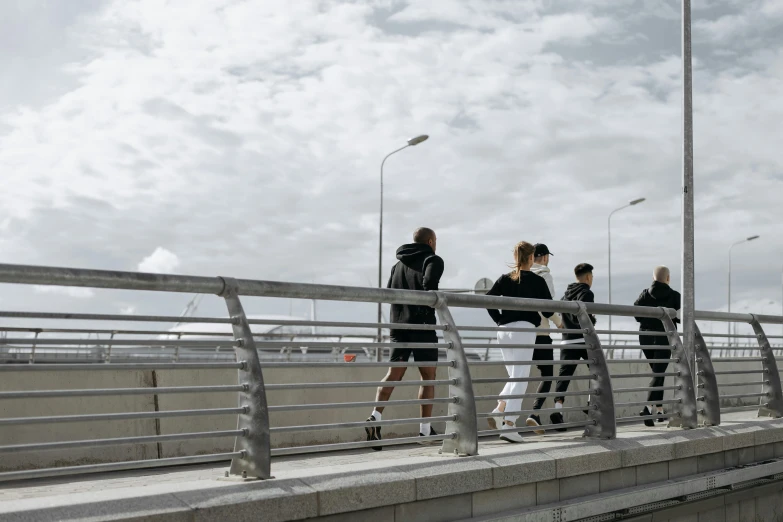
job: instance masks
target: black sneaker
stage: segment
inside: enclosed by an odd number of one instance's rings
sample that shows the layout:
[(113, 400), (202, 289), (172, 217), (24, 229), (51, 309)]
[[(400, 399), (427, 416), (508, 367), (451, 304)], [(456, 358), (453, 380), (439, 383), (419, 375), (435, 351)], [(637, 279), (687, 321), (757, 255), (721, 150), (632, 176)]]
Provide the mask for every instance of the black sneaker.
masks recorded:
[[(367, 441), (378, 440), (380, 441), (382, 439), (381, 434), (381, 427), (377, 426), (369, 426), (365, 428), (367, 436)], [(380, 451), (384, 448), (381, 446), (375, 446), (371, 448), (376, 451)], [(367, 420), (367, 422), (374, 422), (377, 420), (371, 415)]]
[[(423, 445), (427, 445), (436, 444), (440, 442), (441, 441), (431, 440), (425, 440), (427, 441), (422, 441), (418, 442), (418, 444)], [(434, 436), (439, 435), (431, 426), (429, 435)], [(426, 435), (422, 433), (419, 434), (420, 437), (424, 437)]]
[[(657, 422), (662, 423), (666, 421), (668, 419), (663, 418), (659, 418), (658, 417)], [(665, 415), (666, 412), (665, 411), (657, 413), (660, 416)]]
[[(550, 420), (552, 424), (563, 424), (564, 420), (562, 414), (559, 412), (555, 412), (550, 415)], [(564, 432), (567, 431), (567, 428), (556, 428), (556, 431)]]
[[(639, 415), (645, 417), (651, 417), (652, 415), (647, 407), (645, 407), (640, 413)], [(645, 426), (650, 427), (654, 427), (655, 425), (654, 420), (650, 418), (651, 419), (645, 419), (644, 422)]]
[[(539, 416), (531, 414), (526, 421), (526, 425), (532, 427), (536, 427), (541, 426), (541, 421)], [(541, 435), (545, 433), (545, 429), (541, 429), (537, 430), (534, 430), (534, 433)]]

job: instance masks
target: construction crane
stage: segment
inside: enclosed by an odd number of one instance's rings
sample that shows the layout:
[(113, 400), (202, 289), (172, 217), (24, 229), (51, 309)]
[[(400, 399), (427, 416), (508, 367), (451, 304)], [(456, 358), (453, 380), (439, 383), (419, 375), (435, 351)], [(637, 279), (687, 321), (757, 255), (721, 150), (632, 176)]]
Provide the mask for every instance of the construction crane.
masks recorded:
[[(192, 317), (197, 310), (202, 298), (203, 298), (203, 294), (196, 294), (187, 304), (185, 308), (180, 315), (180, 317)], [(181, 321), (175, 324), (175, 328), (183, 323)]]

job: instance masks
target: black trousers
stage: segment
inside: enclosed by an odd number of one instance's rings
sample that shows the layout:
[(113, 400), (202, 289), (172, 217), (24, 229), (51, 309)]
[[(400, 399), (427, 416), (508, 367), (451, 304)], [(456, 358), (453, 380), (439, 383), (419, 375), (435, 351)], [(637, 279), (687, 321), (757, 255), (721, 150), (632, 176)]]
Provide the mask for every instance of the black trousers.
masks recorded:
[[(553, 361), (553, 349), (535, 349), (533, 355), (533, 361)], [(553, 365), (537, 365), (542, 377), (553, 377)], [(552, 345), (553, 341), (549, 335), (541, 336), (541, 335), (536, 336), (535, 344), (544, 345)], [(552, 381), (541, 381), (537, 389), (537, 393), (548, 393), (551, 388)], [(546, 399), (545, 397), (538, 397), (535, 402), (533, 408), (535, 410), (541, 409)]]
[[(641, 345), (659, 345), (666, 346), (670, 344), (667, 336), (651, 336), (643, 335), (640, 331), (639, 340)], [(671, 359), (671, 350), (647, 349), (643, 349), (644, 354), (647, 359)], [(669, 364), (667, 361), (662, 363), (649, 363), (650, 368), (654, 374), (665, 373)], [(652, 403), (663, 400), (664, 392), (662, 389), (648, 392), (648, 402)], [(664, 385), (665, 377), (661, 375), (654, 375), (650, 382), (648, 387), (661, 387)], [(656, 406), (662, 406), (660, 403)]]
[[(573, 361), (577, 361), (581, 359), (585, 360), (589, 360), (588, 354), (586, 348), (578, 348), (578, 346), (586, 344), (583, 342), (562, 346), (571, 346), (568, 348), (561, 348), (561, 353), (560, 360), (564, 361), (568, 360)], [(561, 365), (558, 374), (559, 377), (572, 377), (576, 370), (577, 365)], [(556, 393), (562, 393), (566, 392), (570, 384), (571, 380), (559, 380), (556, 385)], [(556, 401), (564, 402), (564, 397), (555, 397)]]

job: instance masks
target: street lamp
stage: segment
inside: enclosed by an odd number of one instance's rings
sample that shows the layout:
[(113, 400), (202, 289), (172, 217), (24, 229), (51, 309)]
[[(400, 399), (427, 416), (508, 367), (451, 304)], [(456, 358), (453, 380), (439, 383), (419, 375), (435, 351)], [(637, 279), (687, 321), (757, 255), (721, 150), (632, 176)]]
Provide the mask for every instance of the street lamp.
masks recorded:
[[(609, 301), (610, 305), (612, 302), (611, 269), (611, 219), (614, 213), (629, 207), (634, 206), (645, 201), (647, 198), (639, 198), (632, 200), (627, 204), (614, 210), (609, 214), (608, 221), (608, 269)], [(609, 343), (611, 346), (612, 339), (612, 335), (611, 331), (612, 327), (612, 316), (609, 315)]]
[[(383, 231), (383, 168), (386, 160), (392, 155), (403, 150), (408, 147), (415, 146), (427, 140), (429, 135), (420, 135), (408, 140), (406, 145), (387, 154), (382, 161), (380, 169), (380, 213), (379, 236), (378, 276), (378, 287), (383, 289), (382, 282), (382, 253)], [(382, 322), (382, 303), (378, 302), (377, 319), (379, 324)], [(378, 329), (378, 342), (382, 343), (382, 331), (379, 325)], [(379, 346), (377, 351), (376, 360), (380, 361), (381, 353), (381, 347)]]
[[(729, 251), (729, 257), (728, 280), (728, 312), (731, 313), (731, 271), (732, 267), (731, 256), (732, 249), (736, 246), (759, 238), (759, 235), (754, 235), (740, 241), (736, 242), (730, 246)], [(728, 326), (728, 346), (731, 347), (731, 328), (733, 322), (729, 321)]]

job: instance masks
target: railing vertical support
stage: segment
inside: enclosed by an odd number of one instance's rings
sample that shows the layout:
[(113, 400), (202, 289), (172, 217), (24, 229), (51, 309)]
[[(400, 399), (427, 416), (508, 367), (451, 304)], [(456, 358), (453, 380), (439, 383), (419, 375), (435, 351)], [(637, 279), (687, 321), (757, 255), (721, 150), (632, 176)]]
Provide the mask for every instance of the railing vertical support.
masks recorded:
[(234, 337), (237, 342), (235, 350), (238, 360), (245, 364), (238, 371), (238, 382), (245, 387), (239, 394), (239, 406), (244, 408), (245, 412), (238, 415), (238, 429), (245, 430), (245, 435), (238, 437), (235, 442), (235, 451), (242, 451), (244, 456), (231, 460), (230, 474), (250, 478), (267, 479), (271, 478), (271, 456), (269, 416), (263, 376), (254, 338), (238, 295), (238, 284), (233, 278), (222, 278), (225, 286), (219, 295), (225, 299), (231, 321)]
[(697, 407), (693, 376), (689, 362), (688, 355), (678, 334), (675, 324), (665, 308), (661, 308), (662, 316), (661, 321), (666, 331), (669, 344), (673, 347), (670, 358), (675, 360), (674, 366), (678, 375), (673, 379), (677, 388), (674, 392), (674, 398), (680, 401), (674, 405), (676, 415), (669, 418), (668, 426), (692, 429), (698, 427), (698, 420)]
[(447, 360), (452, 364), (448, 368), (449, 379), (455, 380), (455, 384), (449, 385), (449, 397), (456, 398), (456, 402), (448, 404), (448, 414), (456, 416), (456, 420), (447, 422), (446, 428), (447, 432), (457, 434), (457, 438), (444, 440), (441, 450), (441, 454), (456, 454), (462, 456), (473, 456), (478, 454), (478, 433), (477, 414), (472, 381), (467, 360), (459, 331), (447, 304), (446, 296), (438, 291), (436, 302), (434, 306), (441, 324), (446, 327), (443, 333), (444, 338), (449, 345), (447, 352)]
[(703, 426), (717, 426), (721, 424), (720, 398), (717, 381), (709, 350), (698, 327), (694, 322), (694, 344), (693, 348), (696, 367), (697, 385), (696, 396), (698, 425)]
[(36, 350), (37, 342), (39, 335), (40, 331), (36, 331), (34, 335), (34, 339), (32, 344), (30, 358), (28, 362), (31, 364), (35, 362)]
[(591, 406), (588, 410), (588, 418), (595, 423), (586, 427), (583, 436), (593, 438), (612, 439), (616, 438), (616, 418), (612, 385), (608, 368), (600, 341), (586, 308), (585, 304), (581, 302), (576, 302), (579, 308), (577, 315), (584, 337), (587, 351), (590, 359), (589, 370), (593, 377), (589, 381), (590, 389), (594, 390), (590, 397)]
[(775, 357), (772, 349), (764, 331), (756, 316), (751, 314), (752, 319), (750, 323), (756, 335), (762, 360), (762, 364), (764, 373), (763, 384), (763, 392), (767, 394), (767, 403), (762, 402), (761, 406), (758, 413), (758, 417), (765, 416), (779, 418), (783, 416), (783, 392), (781, 389), (781, 382)]

